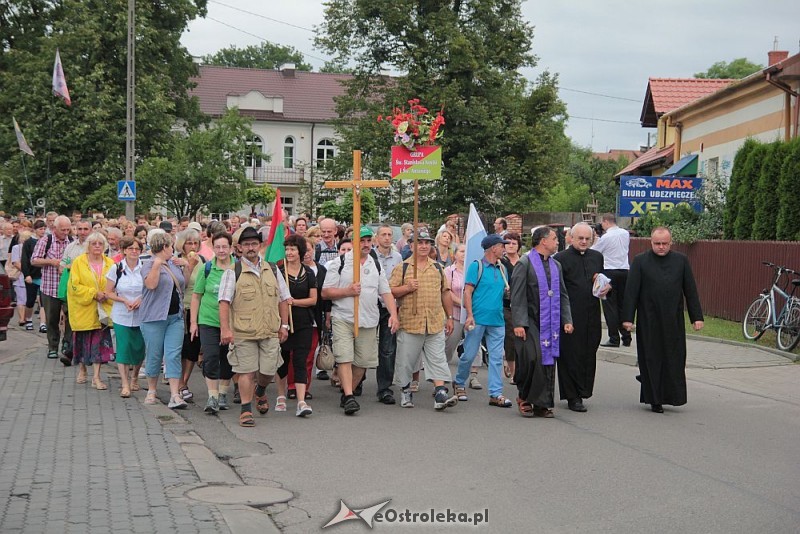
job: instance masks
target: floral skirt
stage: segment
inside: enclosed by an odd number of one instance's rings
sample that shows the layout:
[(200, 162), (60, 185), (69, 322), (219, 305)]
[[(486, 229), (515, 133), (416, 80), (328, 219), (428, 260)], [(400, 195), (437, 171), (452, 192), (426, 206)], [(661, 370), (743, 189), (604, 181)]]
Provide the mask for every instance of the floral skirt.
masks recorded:
[(107, 363), (112, 359), (114, 352), (111, 330), (108, 326), (95, 330), (73, 332), (73, 365), (80, 363), (87, 365), (98, 363)]

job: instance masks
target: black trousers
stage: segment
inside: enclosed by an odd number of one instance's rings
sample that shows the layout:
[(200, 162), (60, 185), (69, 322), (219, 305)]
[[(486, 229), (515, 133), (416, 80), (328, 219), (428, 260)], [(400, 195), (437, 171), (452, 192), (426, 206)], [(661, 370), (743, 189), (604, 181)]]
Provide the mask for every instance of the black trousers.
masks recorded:
[(602, 301), (602, 306), (608, 328), (609, 342), (613, 344), (620, 344), (620, 340), (626, 343), (631, 342), (631, 333), (623, 329), (620, 320), (625, 292), (625, 288), (629, 270), (621, 269), (604, 270), (604, 274), (610, 279), (612, 288), (608, 294), (606, 299)]
[(379, 336), (379, 361), (376, 373), (376, 377), (378, 389), (378, 398), (381, 398), (387, 394), (392, 393), (391, 386), (393, 382), (396, 354), (396, 334), (392, 334), (388, 324), (390, 314), (385, 308), (380, 307), (380, 318), (378, 330)]

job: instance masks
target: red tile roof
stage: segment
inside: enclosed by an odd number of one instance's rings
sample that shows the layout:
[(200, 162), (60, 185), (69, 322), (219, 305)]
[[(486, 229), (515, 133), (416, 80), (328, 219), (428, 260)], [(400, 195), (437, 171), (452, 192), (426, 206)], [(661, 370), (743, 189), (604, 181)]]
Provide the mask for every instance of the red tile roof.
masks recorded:
[(672, 162), (673, 157), (674, 145), (671, 144), (661, 149), (654, 146), (637, 159), (620, 171), (616, 176), (621, 176), (638, 170), (650, 164), (660, 163), (663, 158), (666, 169)]
[(726, 87), (737, 80), (731, 79), (707, 79), (649, 78), (644, 103), (640, 119), (643, 127), (656, 127), (659, 116)]
[(243, 96), (254, 90), (268, 97), (283, 96), (283, 113), (258, 110), (242, 110), (242, 114), (265, 120), (304, 122), (325, 122), (337, 117), (333, 97), (345, 94), (345, 89), (339, 82), (353, 78), (348, 75), (299, 71), (295, 71), (293, 76), (277, 70), (249, 69), (203, 65), (199, 67), (200, 76), (194, 80), (197, 84), (190, 94), (198, 97), (201, 111), (215, 117), (223, 115), (227, 108), (227, 98), (230, 94)]
[(645, 151), (624, 149), (611, 149), (607, 152), (597, 152), (593, 153), (593, 158), (600, 160), (611, 160), (615, 161), (622, 157), (626, 158), (630, 163), (644, 154)]

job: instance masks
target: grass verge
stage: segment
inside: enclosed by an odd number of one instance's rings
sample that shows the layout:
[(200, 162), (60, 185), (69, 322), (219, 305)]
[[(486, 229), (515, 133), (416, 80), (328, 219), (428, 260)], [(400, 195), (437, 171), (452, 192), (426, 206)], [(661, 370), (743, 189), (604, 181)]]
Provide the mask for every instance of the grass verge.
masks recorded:
[[(772, 330), (767, 331), (758, 341), (753, 342), (745, 339), (742, 330), (742, 323), (713, 317), (705, 316), (704, 328), (698, 332), (694, 332), (691, 328), (687, 313), (686, 317), (687, 325), (686, 332), (708, 337), (748, 343), (753, 343), (762, 346), (772, 348), (777, 348), (776, 341), (776, 333)], [(800, 344), (791, 352), (795, 354), (800, 354)]]

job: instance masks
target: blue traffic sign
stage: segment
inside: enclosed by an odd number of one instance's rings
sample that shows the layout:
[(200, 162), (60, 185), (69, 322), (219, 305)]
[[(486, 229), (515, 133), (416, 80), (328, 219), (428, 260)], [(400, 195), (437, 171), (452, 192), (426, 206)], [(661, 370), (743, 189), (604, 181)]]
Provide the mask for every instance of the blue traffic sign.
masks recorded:
[(129, 181), (121, 180), (117, 182), (118, 200), (123, 201), (136, 201), (136, 184), (134, 180)]

